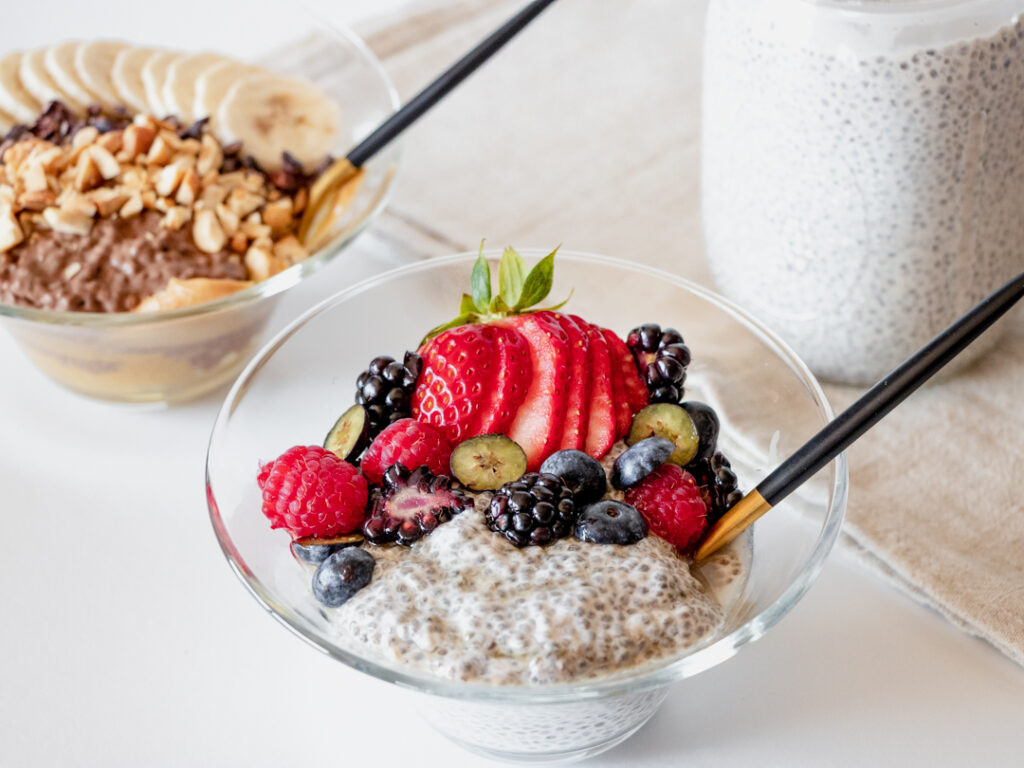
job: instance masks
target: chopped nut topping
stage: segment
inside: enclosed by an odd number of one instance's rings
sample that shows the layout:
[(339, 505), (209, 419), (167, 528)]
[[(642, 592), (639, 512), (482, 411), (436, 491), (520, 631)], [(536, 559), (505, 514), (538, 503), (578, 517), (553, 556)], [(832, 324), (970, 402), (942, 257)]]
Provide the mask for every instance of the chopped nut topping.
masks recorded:
[(221, 250), (227, 241), (227, 237), (215, 213), (207, 209), (196, 211), (192, 232), (194, 241), (199, 249), (208, 253), (215, 253)]

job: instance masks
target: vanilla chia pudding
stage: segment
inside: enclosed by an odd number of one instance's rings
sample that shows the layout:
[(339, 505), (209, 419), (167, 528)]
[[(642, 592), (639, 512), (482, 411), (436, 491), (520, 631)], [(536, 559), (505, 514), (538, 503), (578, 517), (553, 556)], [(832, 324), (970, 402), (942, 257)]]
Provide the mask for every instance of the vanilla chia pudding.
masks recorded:
[[(338, 643), (378, 660), (448, 680), (507, 685), (536, 685), (562, 683), (605, 676), (650, 662), (673, 657), (715, 635), (749, 572), (750, 538), (746, 534), (702, 562), (698, 570), (666, 540), (651, 534), (631, 546), (597, 545), (568, 537), (544, 547), (515, 548), (488, 528), (483, 519), (491, 493), (475, 494), (475, 508), (455, 517), (412, 546), (365, 547), (377, 561), (371, 583), (328, 614)], [(601, 460), (607, 472), (626, 445), (620, 442)], [(621, 499), (623, 494), (609, 487), (606, 498)]]
[[(812, 0), (712, 0), (707, 21), (704, 65), (702, 184), (704, 228), (711, 270), (721, 291), (772, 325), (820, 376), (855, 384), (876, 380), (980, 299), (1024, 268), (1024, 28), (1020, 16), (1024, 1), (966, 0), (879, 0), (819, 2)], [(998, 339), (990, 332), (974, 349), (975, 355)]]

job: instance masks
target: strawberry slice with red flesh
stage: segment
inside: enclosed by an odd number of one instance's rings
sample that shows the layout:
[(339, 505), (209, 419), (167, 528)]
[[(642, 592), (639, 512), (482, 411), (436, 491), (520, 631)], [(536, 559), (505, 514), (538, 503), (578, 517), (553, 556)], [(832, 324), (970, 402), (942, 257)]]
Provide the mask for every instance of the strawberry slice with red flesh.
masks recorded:
[(591, 361), (590, 400), (584, 451), (598, 460), (605, 455), (615, 442), (616, 436), (616, 425), (611, 374), (612, 365), (607, 342), (600, 328), (589, 324), (585, 324), (591, 344)]
[(569, 388), (571, 354), (569, 348), (569, 338), (553, 311), (541, 311), (507, 318), (500, 321), (502, 325), (515, 329), (525, 338), (530, 347), (533, 377), (525, 397), (508, 429), (507, 435), (522, 447), (528, 459), (528, 471), (536, 471), (545, 458), (559, 448)]
[(625, 393), (625, 378), (621, 366), (618, 361), (611, 338), (615, 335), (606, 329), (600, 329), (607, 345), (611, 368), (612, 394), (612, 405), (615, 416), (615, 430), (616, 440), (628, 434), (631, 418), (630, 406)]
[(590, 336), (586, 328), (587, 324), (579, 318), (558, 313), (557, 317), (562, 327), (568, 334), (570, 355), (570, 385), (559, 450), (571, 449), (582, 450), (585, 444), (590, 406), (590, 389), (592, 372)]
[(493, 387), (498, 371), (496, 352), (498, 329), (488, 325), (464, 325), (443, 332), (424, 346), (419, 353), (423, 359), (423, 368), (412, 398), (412, 414), (416, 420), (434, 425), (454, 444), (477, 434), (482, 414), (489, 409), (493, 396)]
[(633, 355), (626, 343), (612, 331), (608, 329), (602, 329), (605, 337), (609, 344), (609, 350), (612, 357), (613, 365), (617, 363), (621, 369), (624, 386), (624, 396), (633, 415), (649, 404), (649, 392), (639, 372)]
[(497, 366), (497, 374), (493, 384), (490, 402), (481, 412), (476, 434), (506, 433), (513, 421), (528, 392), (533, 376), (533, 369), (530, 346), (525, 338), (516, 330), (500, 326), (490, 326), (495, 333), (495, 350)]

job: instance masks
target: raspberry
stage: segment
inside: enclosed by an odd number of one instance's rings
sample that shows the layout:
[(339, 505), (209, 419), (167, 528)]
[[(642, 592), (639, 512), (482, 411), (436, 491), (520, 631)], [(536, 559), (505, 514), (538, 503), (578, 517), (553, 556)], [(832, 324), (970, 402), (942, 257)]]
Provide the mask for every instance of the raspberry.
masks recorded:
[(271, 522), (271, 528), (286, 528), (295, 539), (311, 536), (323, 538), (349, 533), (360, 527), (364, 519), (368, 493), (366, 481), (356, 468), (340, 459), (333, 453), (318, 446), (293, 446), (273, 461), (262, 466), (257, 477), (263, 500), (262, 511)]
[(683, 552), (689, 552), (697, 543), (707, 527), (707, 510), (694, 477), (677, 465), (664, 464), (626, 492), (626, 501), (636, 507), (646, 519), (651, 530)]
[(396, 421), (383, 430), (368, 447), (360, 463), (363, 474), (370, 485), (380, 485), (386, 470), (399, 462), (411, 471), (425, 465), (435, 475), (448, 474), (452, 447), (439, 429), (431, 425), (408, 418)]

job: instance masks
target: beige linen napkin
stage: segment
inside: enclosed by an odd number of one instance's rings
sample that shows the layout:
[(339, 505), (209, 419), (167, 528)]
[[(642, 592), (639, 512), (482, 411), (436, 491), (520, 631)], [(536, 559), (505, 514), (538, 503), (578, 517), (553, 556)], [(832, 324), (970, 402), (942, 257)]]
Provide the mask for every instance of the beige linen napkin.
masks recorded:
[[(987, 640), (1024, 666), (1024, 314), (1017, 313), (1010, 321), (995, 350), (949, 380), (937, 381), (915, 393), (848, 450), (851, 478), (846, 534), (865, 561), (920, 602), (932, 606), (963, 629)], [(828, 386), (826, 391), (837, 412), (852, 402), (861, 392), (848, 387)]]

